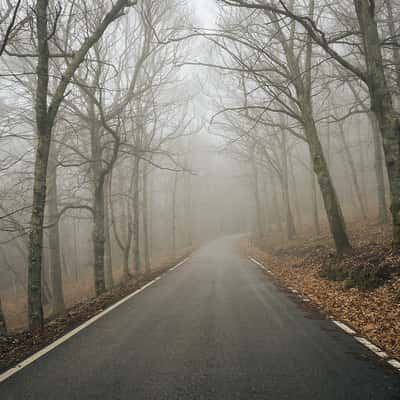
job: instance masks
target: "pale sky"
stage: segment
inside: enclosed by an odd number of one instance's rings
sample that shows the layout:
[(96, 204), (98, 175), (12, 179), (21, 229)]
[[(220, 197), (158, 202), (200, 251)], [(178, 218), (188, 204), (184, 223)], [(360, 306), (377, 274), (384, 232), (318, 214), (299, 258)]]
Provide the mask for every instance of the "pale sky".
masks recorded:
[(203, 29), (204, 28), (214, 28), (215, 19), (217, 15), (217, 11), (216, 0), (192, 0), (193, 7), (196, 11), (196, 18)]

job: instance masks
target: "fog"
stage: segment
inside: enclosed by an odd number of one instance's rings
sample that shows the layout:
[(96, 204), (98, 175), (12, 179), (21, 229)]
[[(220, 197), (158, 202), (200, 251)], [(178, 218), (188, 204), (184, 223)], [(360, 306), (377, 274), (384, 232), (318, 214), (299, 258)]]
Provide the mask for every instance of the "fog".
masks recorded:
[[(375, 80), (363, 76), (374, 73), (356, 26), (358, 16), (341, 1), (327, 8), (324, 0), (295, 2), (292, 12), (310, 19), (293, 18), (274, 1), (269, 9), (246, 8), (252, 1), (175, 0), (161, 1), (67, 1), (49, 3), (46, 16), (32, 13), (33, 1), (21, 2), (10, 37), (5, 37), (12, 10), (2, 22), (2, 34), (7, 42), (0, 59), (1, 132), (0, 137), (0, 297), (9, 331), (41, 325), (47, 316), (55, 315), (78, 302), (99, 295), (114, 286), (158, 268), (166, 260), (178, 260), (189, 251), (220, 236), (248, 234), (256, 241), (277, 238), (292, 240), (302, 233), (330, 235), (338, 254), (351, 247), (345, 226), (355, 220), (371, 218), (382, 224), (391, 220), (389, 205), (398, 203), (398, 150), (394, 149), (390, 118), (398, 119), (398, 49), (382, 45), (381, 71), (385, 76), (385, 87), (375, 90), (381, 75)], [(378, 1), (382, 18), (378, 25), (379, 35), (393, 38), (398, 30), (398, 18), (390, 19), (386, 8)], [(325, 34), (306, 21), (318, 19)], [(45, 21), (46, 40), (40, 30), (40, 17)], [(394, 0), (392, 10), (397, 18), (400, 7)], [(4, 16), (9, 3), (1, 1)], [(399, 222), (394, 209), (395, 228)]]

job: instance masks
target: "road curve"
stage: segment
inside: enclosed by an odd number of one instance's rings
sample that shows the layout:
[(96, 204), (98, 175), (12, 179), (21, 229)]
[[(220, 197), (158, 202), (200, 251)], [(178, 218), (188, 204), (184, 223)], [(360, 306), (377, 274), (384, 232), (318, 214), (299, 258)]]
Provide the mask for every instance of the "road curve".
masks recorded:
[(255, 266), (239, 255), (235, 248), (235, 238), (225, 238), (214, 241), (196, 252), (183, 266), (163, 276), (160, 280), (60, 346), (0, 384), (0, 400), (21, 400), (130, 399), (139, 400), (160, 399), (249, 400), (254, 399), (287, 400), (391, 400), (400, 399), (400, 376), (327, 320), (318, 318), (279, 289)]

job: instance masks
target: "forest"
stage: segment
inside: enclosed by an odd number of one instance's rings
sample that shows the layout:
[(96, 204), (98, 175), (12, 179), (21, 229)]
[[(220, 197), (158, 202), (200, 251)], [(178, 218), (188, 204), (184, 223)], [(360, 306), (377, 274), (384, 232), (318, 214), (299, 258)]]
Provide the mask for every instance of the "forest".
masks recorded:
[[(400, 3), (396, 0), (202, 0), (85, 0), (0, 0), (0, 8), (0, 278), (0, 337), (24, 332), (43, 332), (51, 321), (61, 317), (68, 326), (71, 311), (96, 298), (107, 303), (107, 296), (124, 294), (190, 255), (193, 250), (219, 236), (238, 235), (242, 250), (271, 264), (282, 282), (313, 293), (319, 306), (329, 313), (337, 312), (368, 335), (383, 342), (391, 352), (400, 356), (400, 252)], [(327, 291), (342, 300), (340, 305), (325, 299)], [(359, 317), (370, 309), (369, 320)]]

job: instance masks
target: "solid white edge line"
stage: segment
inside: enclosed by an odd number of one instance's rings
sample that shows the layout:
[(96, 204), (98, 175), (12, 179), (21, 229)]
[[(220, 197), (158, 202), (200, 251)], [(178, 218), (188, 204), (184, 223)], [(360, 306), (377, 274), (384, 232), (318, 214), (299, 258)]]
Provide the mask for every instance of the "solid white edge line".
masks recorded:
[(186, 258), (173, 267), (170, 268), (169, 271), (172, 271), (183, 265), (189, 258), (188, 256), (187, 258)]
[(257, 265), (264, 270), (267, 270), (266, 267), (255, 259), (251, 257), (249, 257), (250, 261), (251, 261)]
[(355, 331), (345, 324), (339, 321), (333, 320), (332, 322), (340, 328), (347, 333), (351, 335), (355, 335), (356, 333)]
[(400, 362), (398, 360), (394, 359), (391, 359), (387, 361), (389, 365), (390, 364), (393, 367), (400, 370)]
[(358, 342), (362, 344), (366, 347), (371, 351), (377, 355), (382, 358), (388, 358), (388, 354), (378, 347), (366, 339), (361, 337), (355, 337), (355, 338)]
[[(19, 363), (15, 367), (11, 368), (0, 375), (0, 383), (4, 382), (7, 379), (24, 368), (43, 356), (69, 339), (95, 322), (102, 317), (118, 307), (161, 279), (161, 276), (159, 276), (154, 279), (130, 294), (91, 318), (66, 334), (62, 336), (50, 344)], [(176, 268), (181, 265), (188, 260), (188, 257), (172, 268)]]

